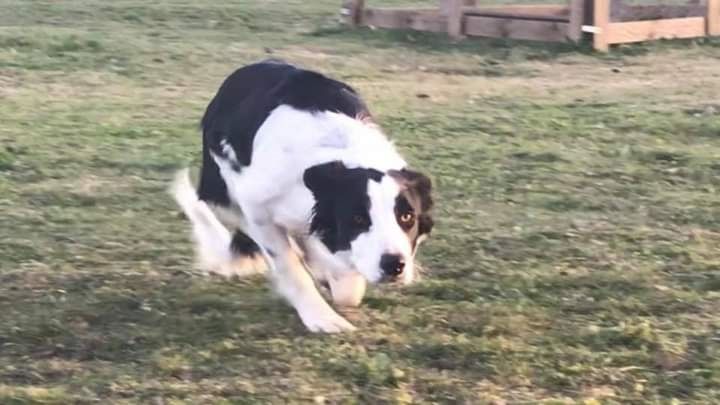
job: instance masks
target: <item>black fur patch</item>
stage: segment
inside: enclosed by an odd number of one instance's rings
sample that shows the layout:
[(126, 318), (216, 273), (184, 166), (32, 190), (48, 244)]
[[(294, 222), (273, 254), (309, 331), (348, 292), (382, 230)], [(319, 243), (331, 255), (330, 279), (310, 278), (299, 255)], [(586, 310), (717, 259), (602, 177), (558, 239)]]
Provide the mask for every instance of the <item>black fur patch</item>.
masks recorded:
[(231, 243), (231, 249), (233, 253), (242, 256), (253, 256), (260, 253), (259, 246), (248, 236), (244, 233), (240, 231), (236, 231), (233, 236)]
[(315, 197), (316, 203), (313, 209), (313, 214), (310, 224), (310, 232), (317, 235), (331, 252), (350, 249), (350, 243), (359, 235), (369, 229), (371, 225), (371, 221), (369, 213), (370, 201), (367, 192), (368, 180), (380, 182), (384, 174), (376, 170), (360, 168), (348, 169), (342, 162), (336, 161), (310, 167), (305, 172), (303, 178), (305, 184)]
[(200, 199), (227, 206), (229, 202), (226, 186), (210, 153), (220, 156), (225, 156), (221, 143), (225, 142), (232, 147), (237, 159), (232, 169), (238, 171), (251, 163), (253, 142), (256, 132), (274, 109), (281, 105), (288, 105), (298, 109), (312, 112), (325, 111), (333, 111), (353, 117), (370, 117), (368, 109), (355, 90), (343, 83), (326, 77), (318, 73), (301, 69), (277, 60), (269, 60), (240, 68), (226, 79), (207, 108), (201, 124), (203, 132), (203, 165), (198, 191)]

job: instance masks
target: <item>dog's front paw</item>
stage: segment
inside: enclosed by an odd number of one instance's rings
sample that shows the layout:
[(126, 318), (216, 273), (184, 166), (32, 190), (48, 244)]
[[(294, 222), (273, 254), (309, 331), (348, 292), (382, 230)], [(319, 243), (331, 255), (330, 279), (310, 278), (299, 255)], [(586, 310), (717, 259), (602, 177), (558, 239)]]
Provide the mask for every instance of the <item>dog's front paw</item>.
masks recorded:
[(332, 296), (335, 306), (348, 307), (356, 307), (360, 305), (366, 290), (366, 279), (358, 273), (354, 272), (348, 272), (348, 273), (331, 277), (329, 281)]
[(344, 318), (328, 307), (326, 310), (298, 311), (303, 324), (312, 332), (319, 333), (333, 333), (348, 332), (356, 330), (356, 327), (351, 324)]

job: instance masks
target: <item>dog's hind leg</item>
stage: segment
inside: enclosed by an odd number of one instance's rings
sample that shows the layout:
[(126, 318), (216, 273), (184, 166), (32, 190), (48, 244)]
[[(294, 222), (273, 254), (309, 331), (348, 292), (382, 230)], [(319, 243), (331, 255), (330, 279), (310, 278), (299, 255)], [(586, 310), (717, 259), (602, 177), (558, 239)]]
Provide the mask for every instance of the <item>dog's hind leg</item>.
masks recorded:
[(171, 190), (173, 195), (192, 225), (193, 237), (195, 241), (198, 266), (203, 270), (229, 277), (234, 276), (246, 276), (264, 271), (266, 264), (256, 243), (240, 230), (236, 231), (234, 235), (228, 229), (219, 219), (211, 207), (203, 201), (199, 199), (190, 181), (188, 170), (183, 170), (177, 174)]
[(255, 242), (241, 230), (236, 230), (233, 236), (230, 246), (232, 253), (232, 261), (219, 270), (225, 275), (242, 277), (250, 275), (264, 273), (267, 269), (267, 264), (261, 250)]

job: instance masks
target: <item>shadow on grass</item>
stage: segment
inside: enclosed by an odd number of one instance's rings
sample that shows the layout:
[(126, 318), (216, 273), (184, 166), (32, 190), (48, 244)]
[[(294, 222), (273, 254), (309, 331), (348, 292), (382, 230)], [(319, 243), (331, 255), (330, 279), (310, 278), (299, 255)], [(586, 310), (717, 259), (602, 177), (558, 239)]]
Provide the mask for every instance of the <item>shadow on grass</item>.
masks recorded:
[(247, 288), (255, 282), (229, 283), (176, 274), (155, 276), (140, 273), (111, 275), (105, 274), (38, 274), (28, 275), (14, 273), (4, 275), (0, 280), (7, 283), (16, 283), (27, 286), (22, 290), (16, 289), (9, 291), (6, 299), (15, 302), (14, 309), (5, 314), (0, 336), (5, 355), (12, 357), (55, 358), (79, 361), (99, 360), (120, 363), (142, 363), (156, 351), (170, 347), (188, 347), (211, 350), (215, 345), (226, 340), (241, 340), (244, 344), (222, 349), (240, 351), (247, 355), (256, 355), (264, 350), (262, 340), (271, 337), (288, 337), (302, 334), (301, 325), (293, 319), (294, 313), (263, 289)]

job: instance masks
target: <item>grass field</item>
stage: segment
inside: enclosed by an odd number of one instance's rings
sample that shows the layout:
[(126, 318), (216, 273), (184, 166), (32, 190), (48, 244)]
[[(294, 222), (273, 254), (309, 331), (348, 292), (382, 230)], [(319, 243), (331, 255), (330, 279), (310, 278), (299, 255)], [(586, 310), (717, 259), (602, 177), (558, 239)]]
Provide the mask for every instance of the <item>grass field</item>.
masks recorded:
[[(339, 0), (202, 2), (186, 0), (58, 1), (0, 0), (0, 404), (143, 403), (157, 404), (276, 403), (455, 403), (478, 404), (578, 403), (720, 403), (720, 42), (707, 40), (648, 44), (621, 48), (603, 57), (584, 48), (486, 40), (451, 43), (441, 36), (342, 29), (336, 23)], [(428, 271), (423, 282), (402, 290), (372, 291), (361, 311), (351, 316), (359, 332), (325, 337), (306, 333), (294, 313), (273, 296), (263, 279), (227, 281), (194, 272), (187, 225), (164, 190), (176, 169), (199, 162), (198, 120), (222, 79), (238, 66), (270, 56), (279, 57), (328, 73), (357, 86), (388, 133), (411, 162), (431, 174), (437, 187), (437, 228), (420, 255)]]

